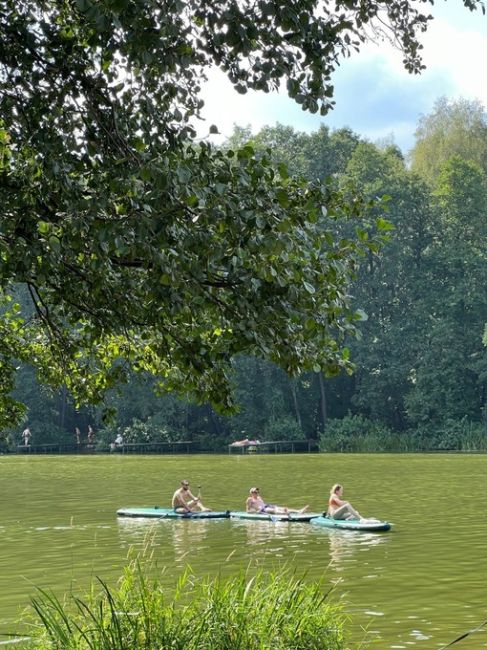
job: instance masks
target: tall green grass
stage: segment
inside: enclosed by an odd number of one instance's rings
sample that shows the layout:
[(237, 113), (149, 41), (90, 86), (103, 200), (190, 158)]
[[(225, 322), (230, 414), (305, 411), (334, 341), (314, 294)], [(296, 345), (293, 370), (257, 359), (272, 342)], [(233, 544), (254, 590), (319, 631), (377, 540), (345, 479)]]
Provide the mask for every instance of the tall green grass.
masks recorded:
[(49, 592), (41, 590), (33, 601), (35, 616), (32, 626), (32, 647), (41, 650), (167, 650), (300, 650), (341, 650), (345, 649), (344, 616), (341, 607), (328, 601), (329, 594), (322, 584), (308, 583), (290, 570), (268, 573), (261, 572), (251, 577), (246, 572), (232, 578), (212, 578), (196, 579), (188, 569), (179, 580), (174, 591), (168, 596), (160, 580), (148, 578), (138, 561), (130, 564), (116, 589), (111, 589), (102, 581), (93, 586), (90, 594), (84, 598), (69, 596), (62, 602)]
[(441, 451), (474, 451), (483, 452), (487, 451), (487, 431), (485, 424), (469, 422), (466, 418), (459, 420), (447, 420), (441, 424), (426, 424), (401, 432), (393, 431), (382, 423), (371, 420), (359, 415), (345, 417), (340, 420), (330, 420), (325, 433), (321, 434), (320, 447), (321, 451), (336, 452), (418, 452)]

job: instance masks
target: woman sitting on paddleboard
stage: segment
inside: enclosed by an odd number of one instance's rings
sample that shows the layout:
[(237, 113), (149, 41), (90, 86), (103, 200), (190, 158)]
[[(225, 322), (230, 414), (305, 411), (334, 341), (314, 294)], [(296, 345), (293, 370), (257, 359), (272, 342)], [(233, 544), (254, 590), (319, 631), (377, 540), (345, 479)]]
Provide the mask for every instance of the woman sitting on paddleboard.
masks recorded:
[(280, 514), (295, 513), (305, 513), (309, 506), (306, 506), (300, 509), (292, 509), (272, 504), (266, 504), (260, 495), (258, 488), (254, 487), (250, 489), (250, 495), (246, 501), (246, 512), (249, 513)]
[(356, 509), (354, 509), (349, 502), (342, 500), (343, 492), (343, 486), (339, 484), (335, 484), (331, 490), (328, 505), (327, 517), (328, 516), (336, 520), (363, 519)]

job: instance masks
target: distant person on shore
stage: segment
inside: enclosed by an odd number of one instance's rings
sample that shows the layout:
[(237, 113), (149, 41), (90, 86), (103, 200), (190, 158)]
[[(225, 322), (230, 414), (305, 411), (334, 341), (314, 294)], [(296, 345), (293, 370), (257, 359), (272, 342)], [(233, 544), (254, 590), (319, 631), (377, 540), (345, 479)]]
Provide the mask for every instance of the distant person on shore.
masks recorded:
[(309, 506), (307, 505), (300, 509), (294, 509), (283, 506), (278, 506), (274, 504), (267, 504), (260, 495), (259, 488), (253, 487), (249, 490), (250, 494), (246, 501), (246, 512), (249, 513), (272, 514), (280, 514), (297, 513), (302, 514), (308, 510)]
[(81, 432), (79, 428), (80, 427), (75, 427), (75, 430), (76, 444), (79, 445), (81, 444)]
[(230, 446), (238, 447), (242, 447), (258, 445), (261, 444), (259, 440), (250, 440), (246, 437), (245, 439), (232, 442)]
[(212, 510), (206, 507), (202, 504), (200, 496), (195, 497), (191, 492), (189, 488), (189, 483), (186, 479), (181, 482), (181, 487), (175, 491), (172, 500), (172, 506), (175, 512), (182, 514), (194, 512), (207, 512)]
[(115, 442), (110, 443), (110, 451), (114, 451), (118, 448), (123, 446), (123, 438), (121, 434), (122, 433), (118, 433), (114, 441)]
[(91, 425), (88, 425), (88, 429), (87, 438), (88, 445), (93, 445), (95, 437), (95, 434), (93, 429)]
[(328, 504), (327, 516), (334, 519), (341, 520), (357, 519), (362, 520), (363, 518), (355, 508), (348, 502), (343, 500), (343, 486), (339, 484), (335, 484), (331, 489)]
[(32, 435), (30, 429), (27, 427), (21, 434), (24, 446), (29, 446), (31, 437)]

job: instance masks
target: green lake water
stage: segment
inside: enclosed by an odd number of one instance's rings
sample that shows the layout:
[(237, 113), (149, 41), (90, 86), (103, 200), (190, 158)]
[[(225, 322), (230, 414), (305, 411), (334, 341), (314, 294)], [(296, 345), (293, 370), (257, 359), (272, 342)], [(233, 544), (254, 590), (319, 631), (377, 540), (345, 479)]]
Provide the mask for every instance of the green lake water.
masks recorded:
[[(51, 588), (59, 595), (71, 590), (83, 596), (93, 575), (114, 583), (120, 575), (130, 548), (141, 550), (148, 544), (169, 590), (188, 563), (196, 575), (215, 574), (232, 575), (247, 567), (269, 569), (291, 564), (309, 580), (322, 578), (334, 587), (334, 599), (341, 600), (350, 616), (350, 649), (365, 641), (376, 649), (438, 648), (487, 620), (487, 455), (362, 455), (308, 454), (300, 455), (212, 456), (0, 456), (0, 634), (22, 630), (17, 621), (38, 587)], [(267, 501), (296, 507), (309, 504), (312, 511), (324, 510), (331, 485), (337, 481), (345, 485), (345, 496), (365, 515), (393, 521), (393, 531), (380, 534), (332, 531), (308, 524), (213, 520), (204, 521), (174, 520), (153, 521), (116, 518), (116, 509), (123, 506), (169, 506), (172, 494), (182, 478), (189, 478), (194, 492), (201, 483), (204, 503), (215, 509), (242, 510), (250, 487), (257, 484)], [(487, 648), (487, 633), (480, 631), (453, 647), (467, 650)]]

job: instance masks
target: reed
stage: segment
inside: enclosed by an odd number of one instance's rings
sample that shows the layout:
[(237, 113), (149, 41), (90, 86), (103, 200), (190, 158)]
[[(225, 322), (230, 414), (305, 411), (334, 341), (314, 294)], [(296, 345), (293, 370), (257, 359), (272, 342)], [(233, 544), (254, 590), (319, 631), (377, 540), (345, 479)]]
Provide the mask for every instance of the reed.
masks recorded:
[(93, 585), (90, 594), (84, 598), (66, 596), (62, 603), (51, 593), (40, 589), (33, 602), (34, 614), (31, 647), (40, 650), (149, 650), (341, 650), (345, 649), (344, 616), (341, 607), (329, 601), (329, 593), (321, 583), (309, 583), (289, 569), (268, 573), (260, 572), (251, 577), (247, 571), (233, 578), (211, 577), (196, 579), (188, 568), (168, 597), (159, 579), (149, 578), (137, 559), (126, 570), (117, 587), (112, 589), (100, 579)]
[(401, 432), (391, 430), (382, 423), (371, 420), (359, 415), (345, 417), (340, 420), (329, 420), (326, 432), (322, 434), (320, 442), (320, 450), (331, 452), (363, 452), (367, 453), (382, 452), (476, 451), (483, 452), (487, 451), (487, 431), (485, 424), (469, 421), (465, 418), (458, 420), (447, 419), (443, 424), (426, 424)]

